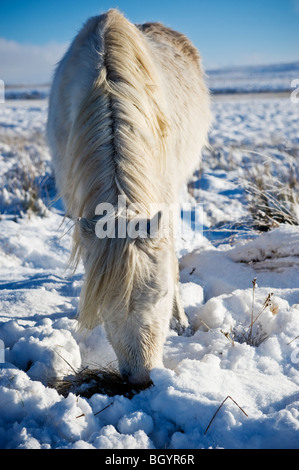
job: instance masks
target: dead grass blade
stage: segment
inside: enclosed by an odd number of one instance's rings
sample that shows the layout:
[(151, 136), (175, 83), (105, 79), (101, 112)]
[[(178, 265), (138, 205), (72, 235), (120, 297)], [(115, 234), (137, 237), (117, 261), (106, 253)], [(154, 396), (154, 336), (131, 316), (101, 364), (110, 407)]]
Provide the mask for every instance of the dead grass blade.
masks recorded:
[(247, 413), (243, 410), (243, 408), (238, 405), (238, 404), (232, 397), (228, 395), (222, 402), (218, 408), (217, 409), (209, 423), (204, 433), (204, 435), (206, 435), (213, 421), (220, 410), (222, 406), (223, 406), (227, 399), (231, 399), (235, 404), (243, 413), (246, 417), (248, 417)]
[[(110, 403), (102, 409), (95, 413), (93, 413), (93, 416), (95, 416), (99, 414), (104, 411), (111, 406), (112, 406), (113, 402)], [(81, 413), (83, 414), (76, 416), (76, 419), (80, 418), (85, 416), (85, 413)]]
[(56, 350), (53, 349), (54, 352), (67, 364), (74, 373), (75, 375), (77, 372), (71, 364)]
[(299, 338), (299, 335), (297, 335), (297, 336), (292, 339), (292, 340), (287, 343), (287, 345), (291, 344), (292, 342)]

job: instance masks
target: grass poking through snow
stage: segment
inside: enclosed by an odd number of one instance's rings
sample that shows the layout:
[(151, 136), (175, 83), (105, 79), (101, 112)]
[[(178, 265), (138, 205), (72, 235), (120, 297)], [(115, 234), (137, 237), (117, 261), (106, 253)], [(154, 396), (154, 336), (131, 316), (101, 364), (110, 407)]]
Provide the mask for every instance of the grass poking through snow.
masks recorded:
[(279, 307), (275, 301), (273, 293), (269, 293), (256, 314), (254, 313), (255, 303), (255, 293), (257, 285), (255, 277), (252, 282), (253, 287), (252, 290), (252, 299), (251, 316), (251, 320), (249, 325), (245, 327), (238, 327), (232, 328), (230, 332), (221, 331), (232, 344), (236, 341), (240, 343), (244, 343), (257, 347), (263, 342), (267, 339), (268, 335), (263, 329), (261, 325), (258, 321), (262, 314), (268, 309), (269, 309), (272, 315), (276, 315), (279, 311)]
[(48, 385), (56, 389), (58, 393), (66, 397), (70, 393), (84, 397), (89, 398), (96, 393), (105, 394), (111, 397), (118, 395), (122, 395), (130, 399), (138, 393), (152, 385), (151, 382), (141, 386), (130, 384), (123, 379), (118, 370), (112, 367), (94, 369), (84, 368), (73, 374), (59, 379), (53, 379)]

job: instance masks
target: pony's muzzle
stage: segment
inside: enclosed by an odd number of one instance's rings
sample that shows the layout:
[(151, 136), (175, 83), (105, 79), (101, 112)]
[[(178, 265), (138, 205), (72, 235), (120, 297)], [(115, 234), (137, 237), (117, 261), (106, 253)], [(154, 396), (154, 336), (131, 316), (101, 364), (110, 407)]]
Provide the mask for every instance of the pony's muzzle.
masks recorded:
[(126, 374), (122, 374), (124, 380), (130, 384), (138, 386), (144, 386), (151, 383), (150, 375), (149, 372), (143, 372), (139, 374), (130, 375)]

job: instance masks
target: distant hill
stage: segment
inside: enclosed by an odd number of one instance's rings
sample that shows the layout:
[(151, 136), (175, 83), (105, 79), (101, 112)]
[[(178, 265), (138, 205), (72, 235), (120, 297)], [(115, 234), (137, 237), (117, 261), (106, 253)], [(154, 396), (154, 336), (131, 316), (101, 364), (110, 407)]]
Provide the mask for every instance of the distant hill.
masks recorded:
[(213, 94), (239, 93), (262, 92), (277, 92), (290, 91), (293, 89), (291, 83), (293, 79), (299, 79), (299, 61), (291, 63), (267, 65), (230, 67), (212, 70), (207, 71), (207, 79), (208, 85)]
[[(299, 61), (297, 62), (282, 64), (250, 66), (238, 66), (209, 70), (206, 72), (207, 76), (207, 82), (212, 94), (244, 93), (273, 92), (284, 92), (293, 90), (291, 85), (292, 79), (299, 79)], [(44, 99), (48, 98), (50, 89), (50, 84), (44, 85), (21, 85), (5, 86), (5, 97), (7, 100), (16, 99)]]
[(45, 84), (25, 85), (19, 84), (21, 85), (9, 85), (5, 84), (5, 99), (8, 100), (15, 100), (13, 99), (25, 100), (29, 99), (36, 100), (44, 99), (48, 98), (50, 90), (50, 84)]

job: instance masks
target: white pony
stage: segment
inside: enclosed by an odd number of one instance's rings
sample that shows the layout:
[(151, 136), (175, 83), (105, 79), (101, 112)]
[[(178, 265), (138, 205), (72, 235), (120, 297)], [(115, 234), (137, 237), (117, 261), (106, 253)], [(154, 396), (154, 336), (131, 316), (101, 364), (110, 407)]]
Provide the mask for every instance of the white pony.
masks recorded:
[[(154, 204), (157, 208), (178, 202), (179, 191), (199, 164), (200, 152), (205, 143), (211, 119), (208, 92), (203, 79), (198, 52), (185, 36), (158, 23), (133, 25), (116, 10), (110, 10), (103, 15), (90, 18), (76, 37), (56, 69), (50, 97), (47, 131), (53, 158), (57, 187), (64, 201), (67, 215), (76, 220), (71, 258), (75, 266), (82, 257), (86, 273), (79, 304), (79, 321), (82, 327), (91, 329), (102, 322), (118, 359), (121, 375), (132, 383), (147, 383), (151, 369), (162, 366), (163, 347), (171, 319), (175, 318), (184, 329), (189, 323), (180, 302), (178, 286), (178, 265), (172, 236), (123, 237), (96, 237), (95, 227), (100, 218), (96, 213), (97, 204), (106, 203), (116, 208), (120, 196), (126, 198), (127, 204), (137, 204), (139, 216), (125, 211), (126, 224), (134, 217), (135, 222), (151, 218), (150, 207)], [(168, 223), (171, 234), (172, 222), (159, 210), (155, 217), (161, 227)], [(123, 222), (124, 212), (117, 210), (116, 219)]]

